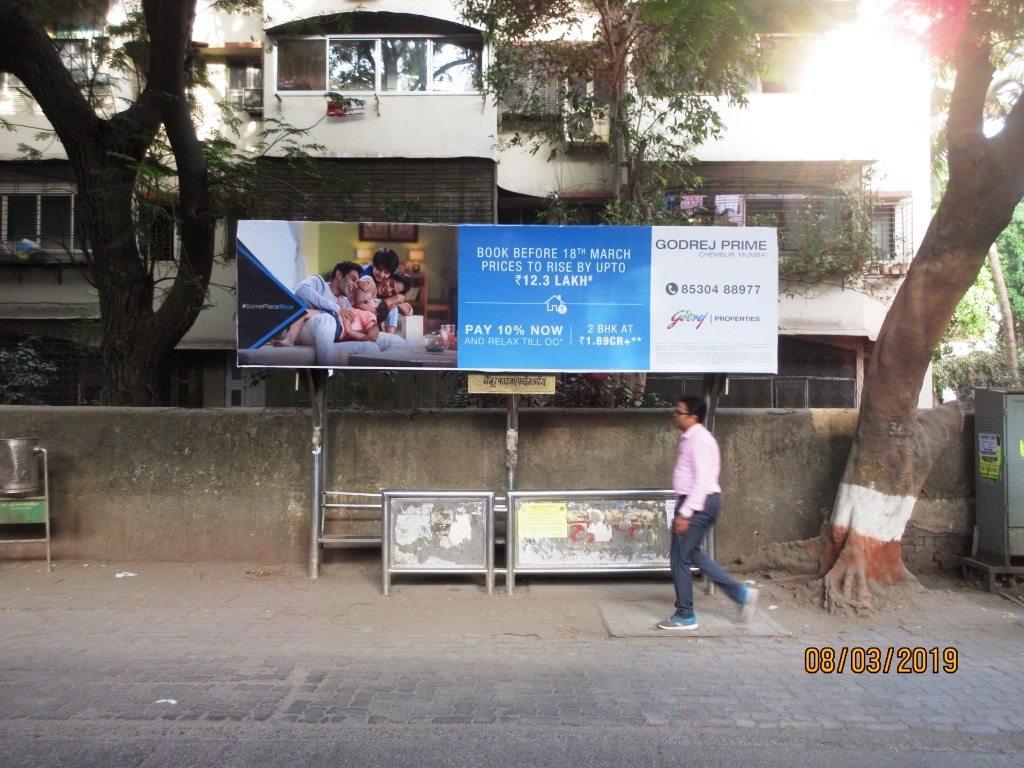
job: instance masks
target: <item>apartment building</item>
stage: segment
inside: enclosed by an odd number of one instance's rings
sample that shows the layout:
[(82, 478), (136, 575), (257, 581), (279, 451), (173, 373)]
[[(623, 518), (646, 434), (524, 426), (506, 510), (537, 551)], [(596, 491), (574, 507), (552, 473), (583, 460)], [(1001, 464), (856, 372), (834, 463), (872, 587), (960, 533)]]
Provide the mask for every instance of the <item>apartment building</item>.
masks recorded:
[[(581, 221), (591, 221), (613, 193), (607, 127), (600, 113), (568, 113), (553, 100), (538, 118), (565, 121), (567, 141), (554, 156), (508, 142), (522, 118), (511, 95), (500, 101), (479, 90), (479, 76), (491, 56), (480, 30), (467, 25), (447, 0), (265, 2), (263, 16), (233, 16), (200, 9), (194, 32), (212, 87), (197, 95), (205, 132), (225, 127), (218, 103), (230, 103), (243, 149), (270, 123), (307, 128), (323, 163), (363, 182), (360, 193), (346, 197), (321, 194), (305, 177), (268, 155), (266, 180), (257, 192), (259, 218), (343, 221), (403, 220), (439, 223), (539, 223), (551, 198), (574, 207)], [(734, 377), (723, 405), (754, 407), (856, 407), (865, 361), (930, 215), (929, 110), (930, 80), (923, 61), (874, 14), (876, 4), (827, 1), (848, 9), (844, 23), (795, 35), (766, 32), (760, 43), (776, 51), (773, 74), (752, 81), (746, 108), (718, 105), (727, 129), (721, 139), (697, 148), (699, 187), (664, 191), (665, 210), (682, 211), (696, 223), (779, 226), (782, 263), (797, 249), (809, 220), (842, 219), (844, 193), (870, 188), (870, 220), (879, 256), (843, 279), (781, 279), (778, 376)], [(0, 74), (0, 115), (17, 129), (0, 137), (0, 346), (33, 335), (61, 366), (61, 378), (47, 401), (66, 405), (98, 402), (100, 380), (94, 334), (98, 304), (75, 232), (75, 187), (58, 141), (36, 138), (48, 125), (34, 102), (11, 76)], [(164, 395), (166, 404), (189, 406), (292, 404), (296, 378), (277, 371), (257, 381), (235, 367), (233, 222), (225, 222), (220, 232), (226, 257), (211, 279), (210, 305), (178, 346)], [(68, 66), (88, 87), (98, 110), (116, 109), (133, 85), (95, 71), (92, 61), (105, 25), (57, 29), (53, 32)], [(146, 246), (158, 270), (173, 270), (176, 245), (174, 228), (155, 221)], [(424, 303), (456, 309), (457, 297), (445, 294), (427, 259), (423, 266)], [(700, 384), (680, 377), (650, 376), (648, 386), (669, 396)], [(338, 259), (367, 260), (367, 242), (340, 243)], [(437, 375), (421, 374), (405, 390), (430, 390)], [(424, 243), (401, 243), (400, 253), (423, 251)], [(19, 146), (28, 143), (36, 150), (30, 161)], [(111, 3), (111, 21), (123, 6)]]

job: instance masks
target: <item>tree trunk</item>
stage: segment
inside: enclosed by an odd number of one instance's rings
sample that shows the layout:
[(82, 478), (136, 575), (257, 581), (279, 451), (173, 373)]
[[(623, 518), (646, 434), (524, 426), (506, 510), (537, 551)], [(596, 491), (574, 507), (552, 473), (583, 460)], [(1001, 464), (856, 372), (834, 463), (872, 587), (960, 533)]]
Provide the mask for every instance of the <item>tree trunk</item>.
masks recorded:
[(845, 608), (870, 609), (871, 583), (886, 584), (909, 576), (901, 560), (901, 538), (921, 488), (946, 440), (962, 428), (962, 413), (956, 404), (918, 413), (917, 397), (933, 353), (957, 305), (977, 275), (995, 238), (1005, 228), (1024, 192), (1024, 105), (1016, 103), (999, 135), (987, 139), (982, 131), (984, 97), (993, 73), (988, 35), (969, 29), (960, 38), (953, 56), (957, 71), (947, 123), (950, 174), (947, 189), (904, 281), (886, 316), (867, 371), (858, 427), (831, 518), (815, 545), (809, 546), (825, 579), (825, 607), (833, 611)]
[[(77, 184), (76, 217), (86, 232), (92, 259), (93, 278), (99, 294), (102, 336), (104, 404), (140, 406), (157, 405), (161, 375), (175, 346), (193, 324), (205, 301), (213, 263), (215, 220), (208, 206), (206, 161), (192, 122), (185, 77), (192, 53), (191, 34), (194, 2), (142, 1), (150, 38), (147, 84), (139, 98), (126, 109), (106, 120), (97, 116), (62, 63), (34, 5), (16, 0), (0, 0), (0, 68), (19, 77), (39, 104), (62, 143)], [(137, 170), (161, 124), (165, 127), (175, 155), (179, 183), (177, 221), (181, 250), (176, 272), (167, 292), (157, 297), (148, 267), (138, 248), (134, 193)]]
[(988, 261), (1000, 310), (1000, 323), (1003, 335), (1004, 349), (1004, 363), (1013, 385), (1020, 384), (1017, 351), (1015, 335), (1015, 325), (1009, 295), (1002, 268), (1000, 255), (997, 247), (994, 243), (988, 253)]

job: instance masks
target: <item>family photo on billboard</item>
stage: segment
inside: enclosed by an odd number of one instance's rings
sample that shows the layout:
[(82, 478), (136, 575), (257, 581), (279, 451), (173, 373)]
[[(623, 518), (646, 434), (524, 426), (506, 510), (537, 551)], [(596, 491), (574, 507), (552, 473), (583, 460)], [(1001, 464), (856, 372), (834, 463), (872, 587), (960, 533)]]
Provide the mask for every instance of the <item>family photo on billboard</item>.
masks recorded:
[(237, 249), (239, 281), (238, 318), (238, 361), (240, 366), (293, 367), (396, 367), (457, 368), (457, 350), (454, 300), (457, 263), (457, 228), (451, 226), (384, 223), (245, 221), (239, 223)]

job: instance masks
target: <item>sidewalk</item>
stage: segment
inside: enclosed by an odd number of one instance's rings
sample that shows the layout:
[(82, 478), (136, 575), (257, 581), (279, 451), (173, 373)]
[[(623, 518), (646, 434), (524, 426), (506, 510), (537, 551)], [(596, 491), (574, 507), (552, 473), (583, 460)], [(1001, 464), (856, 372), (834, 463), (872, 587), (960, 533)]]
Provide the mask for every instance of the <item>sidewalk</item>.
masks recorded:
[[(945, 732), (1006, 737), (1024, 753), (1024, 606), (948, 578), (894, 603), (874, 619), (830, 616), (810, 603), (799, 580), (761, 582), (760, 621), (751, 633), (731, 622), (735, 609), (724, 596), (695, 591), (703, 633), (667, 633), (644, 626), (638, 612), (651, 614), (651, 623), (671, 611), (672, 590), (668, 576), (534, 576), (518, 579), (514, 596), (505, 594), (501, 580), (491, 596), (476, 577), (450, 575), (393, 577), (389, 597), (382, 594), (379, 556), (372, 551), (331, 551), (318, 579), (309, 579), (304, 568), (280, 565), (56, 562), (50, 574), (40, 562), (0, 562), (0, 723), (83, 723), (122, 720), (181, 723), (296, 723), (650, 727)], [(907, 650), (910, 673), (857, 671), (870, 648)], [(844, 672), (806, 672), (805, 663), (825, 667), (822, 649), (847, 650)]]

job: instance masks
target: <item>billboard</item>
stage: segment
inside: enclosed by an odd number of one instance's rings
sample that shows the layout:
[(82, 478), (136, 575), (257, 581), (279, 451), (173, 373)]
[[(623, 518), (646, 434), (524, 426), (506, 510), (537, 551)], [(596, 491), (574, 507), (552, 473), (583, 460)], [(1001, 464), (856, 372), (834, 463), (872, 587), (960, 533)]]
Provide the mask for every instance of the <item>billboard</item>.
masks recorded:
[[(448, 369), (512, 372), (670, 372), (777, 373), (778, 251), (775, 228), (747, 227), (455, 225), (268, 221), (241, 221), (238, 226), (237, 257), (238, 285), (237, 339), (238, 366), (339, 368), (344, 367)], [(397, 255), (400, 283), (378, 280), (366, 262), (381, 250)], [(358, 261), (366, 276), (340, 279), (340, 265)], [(387, 312), (386, 303), (397, 301), (400, 311)], [(363, 314), (344, 311), (357, 303)], [(376, 288), (377, 298), (366, 298)]]

